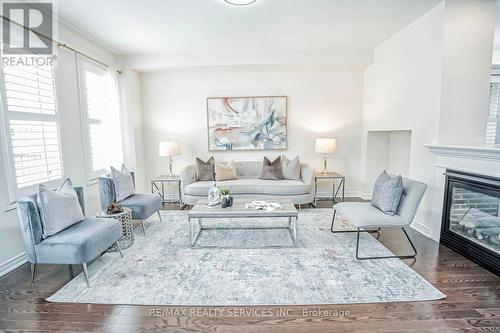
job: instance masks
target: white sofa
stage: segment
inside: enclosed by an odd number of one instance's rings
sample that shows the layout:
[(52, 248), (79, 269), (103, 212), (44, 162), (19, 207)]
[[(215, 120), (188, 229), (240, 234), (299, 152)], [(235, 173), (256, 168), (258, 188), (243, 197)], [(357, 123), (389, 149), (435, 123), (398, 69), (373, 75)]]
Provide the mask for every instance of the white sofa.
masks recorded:
[[(301, 163), (301, 180), (266, 180), (260, 179), (262, 168), (262, 162), (235, 162), (238, 179), (222, 181), (217, 181), (218, 187), (225, 186), (230, 189), (230, 195), (237, 198), (262, 199), (260, 200), (283, 198), (291, 199), (294, 204), (308, 204), (313, 202), (314, 198), (314, 170), (309, 164)], [(197, 181), (195, 163), (182, 169), (181, 174), (181, 191), (183, 204), (194, 205), (198, 200), (207, 198), (209, 188), (213, 181)]]

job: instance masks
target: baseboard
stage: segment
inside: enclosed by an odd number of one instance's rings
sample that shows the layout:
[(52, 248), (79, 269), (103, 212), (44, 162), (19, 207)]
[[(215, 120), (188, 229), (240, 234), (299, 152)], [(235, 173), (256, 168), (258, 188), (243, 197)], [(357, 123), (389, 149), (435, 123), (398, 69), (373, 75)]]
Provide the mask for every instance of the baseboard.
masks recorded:
[(431, 234), (431, 230), (426, 226), (415, 220), (413, 220), (413, 221), (410, 225), (411, 228), (428, 238), (431, 238), (432, 240)]
[(364, 200), (371, 200), (372, 198), (372, 193), (370, 192), (364, 192), (360, 191), (359, 193), (359, 197), (363, 199)]
[(5, 275), (19, 267), (27, 262), (27, 261), (25, 253), (24, 251), (16, 256), (2, 263), (0, 263), (0, 277), (4, 276)]

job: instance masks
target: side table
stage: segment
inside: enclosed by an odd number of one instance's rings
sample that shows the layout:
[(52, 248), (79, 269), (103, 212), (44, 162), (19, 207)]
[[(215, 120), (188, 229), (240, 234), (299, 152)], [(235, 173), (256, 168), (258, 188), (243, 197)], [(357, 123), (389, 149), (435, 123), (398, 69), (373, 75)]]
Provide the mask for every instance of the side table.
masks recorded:
[(123, 212), (118, 213), (114, 214), (108, 214), (104, 211), (99, 211), (96, 216), (102, 218), (112, 218), (118, 220), (122, 225), (122, 238), (118, 241), (121, 249), (126, 249), (133, 245), (134, 241), (133, 227), (132, 222), (132, 214), (131, 209), (122, 206)]
[[(332, 185), (332, 195), (331, 199), (335, 202), (337, 202), (337, 200), (339, 193), (340, 189), (342, 189), (342, 199), (340, 200), (344, 201), (345, 195), (345, 176), (341, 174), (334, 172), (329, 172), (326, 175), (321, 172), (316, 172), (315, 175), (315, 189), (314, 206), (316, 206), (317, 200), (317, 196), (318, 180), (327, 179), (331, 179), (333, 184)], [(335, 189), (336, 182), (337, 180), (341, 180), (336, 190)]]
[[(176, 175), (172, 177), (162, 175), (151, 180), (151, 193), (157, 193), (162, 199), (162, 203), (179, 203), (179, 208), (182, 209), (183, 207), (181, 195), (181, 183), (180, 176)], [(178, 195), (178, 200), (172, 199), (167, 199), (165, 193), (165, 184), (169, 184), (173, 183), (177, 185)]]

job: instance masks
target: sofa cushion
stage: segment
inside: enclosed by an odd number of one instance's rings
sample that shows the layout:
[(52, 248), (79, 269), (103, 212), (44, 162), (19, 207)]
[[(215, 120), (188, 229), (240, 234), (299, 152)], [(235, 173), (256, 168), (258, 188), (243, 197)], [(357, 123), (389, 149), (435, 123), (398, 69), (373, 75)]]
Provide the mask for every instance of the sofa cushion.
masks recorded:
[(38, 263), (67, 264), (79, 264), (92, 261), (117, 241), (122, 235), (122, 230), (121, 223), (114, 219), (100, 218), (87, 218), (80, 222), (52, 236), (48, 237), (40, 243), (36, 245), (35, 249), (37, 254)]
[(266, 157), (264, 157), (263, 162), (261, 179), (275, 180), (279, 180), (283, 179), (283, 172), (282, 167), (281, 156), (272, 161), (272, 162)]
[(394, 227), (406, 225), (406, 221), (398, 215), (393, 215), (393, 216), (386, 214), (375, 207), (368, 202), (345, 202), (334, 205), (334, 209), (342, 216), (347, 219), (350, 223), (356, 227), (362, 228), (383, 226), (384, 227), (389, 227), (394, 226)]
[(162, 204), (162, 200), (160, 196), (155, 194), (134, 194), (126, 199), (119, 202), (119, 204), (132, 210), (132, 215), (133, 219), (146, 219), (157, 211), (161, 209)]
[(237, 179), (236, 167), (234, 161), (231, 161), (227, 163), (223, 163), (216, 161), (215, 162), (214, 168), (215, 170), (215, 179), (216, 181)]
[(301, 179), (300, 168), (301, 170), (301, 165), (300, 160), (298, 155), (294, 158), (290, 160), (284, 154), (282, 157), (282, 167), (283, 177), (284, 179), (299, 180)]
[(212, 155), (206, 162), (197, 157), (196, 160), (196, 177), (198, 181), (209, 181), (214, 179), (214, 159)]
[[(310, 186), (298, 180), (280, 180), (278, 181), (274, 180), (252, 179), (237, 179), (235, 180), (220, 181), (216, 183), (220, 187), (224, 186), (230, 188), (230, 194), (240, 195), (245, 194), (260, 194), (283, 195), (298, 195), (310, 193)], [(186, 186), (183, 191), (188, 195), (199, 196), (207, 196), (209, 188), (213, 182), (207, 181), (204, 182), (195, 182)]]

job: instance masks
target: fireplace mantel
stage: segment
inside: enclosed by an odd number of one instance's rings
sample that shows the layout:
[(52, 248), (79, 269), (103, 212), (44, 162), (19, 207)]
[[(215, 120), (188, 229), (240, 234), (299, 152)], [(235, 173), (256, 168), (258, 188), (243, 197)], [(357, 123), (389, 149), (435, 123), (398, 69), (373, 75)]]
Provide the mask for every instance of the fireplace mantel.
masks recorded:
[(449, 145), (427, 144), (426, 147), (437, 156), (443, 156), (461, 158), (483, 159), (490, 160), (500, 160), (500, 145), (488, 146), (465, 146)]
[(429, 184), (429, 191), (432, 198), (431, 219), (431, 227), (427, 235), (438, 242), (440, 238), (441, 223), (443, 210), (443, 201), (445, 189), (445, 178), (444, 173), (448, 170), (452, 170), (500, 178), (500, 146), (468, 146), (429, 144), (425, 146), (436, 156), (435, 163), (434, 184)]

